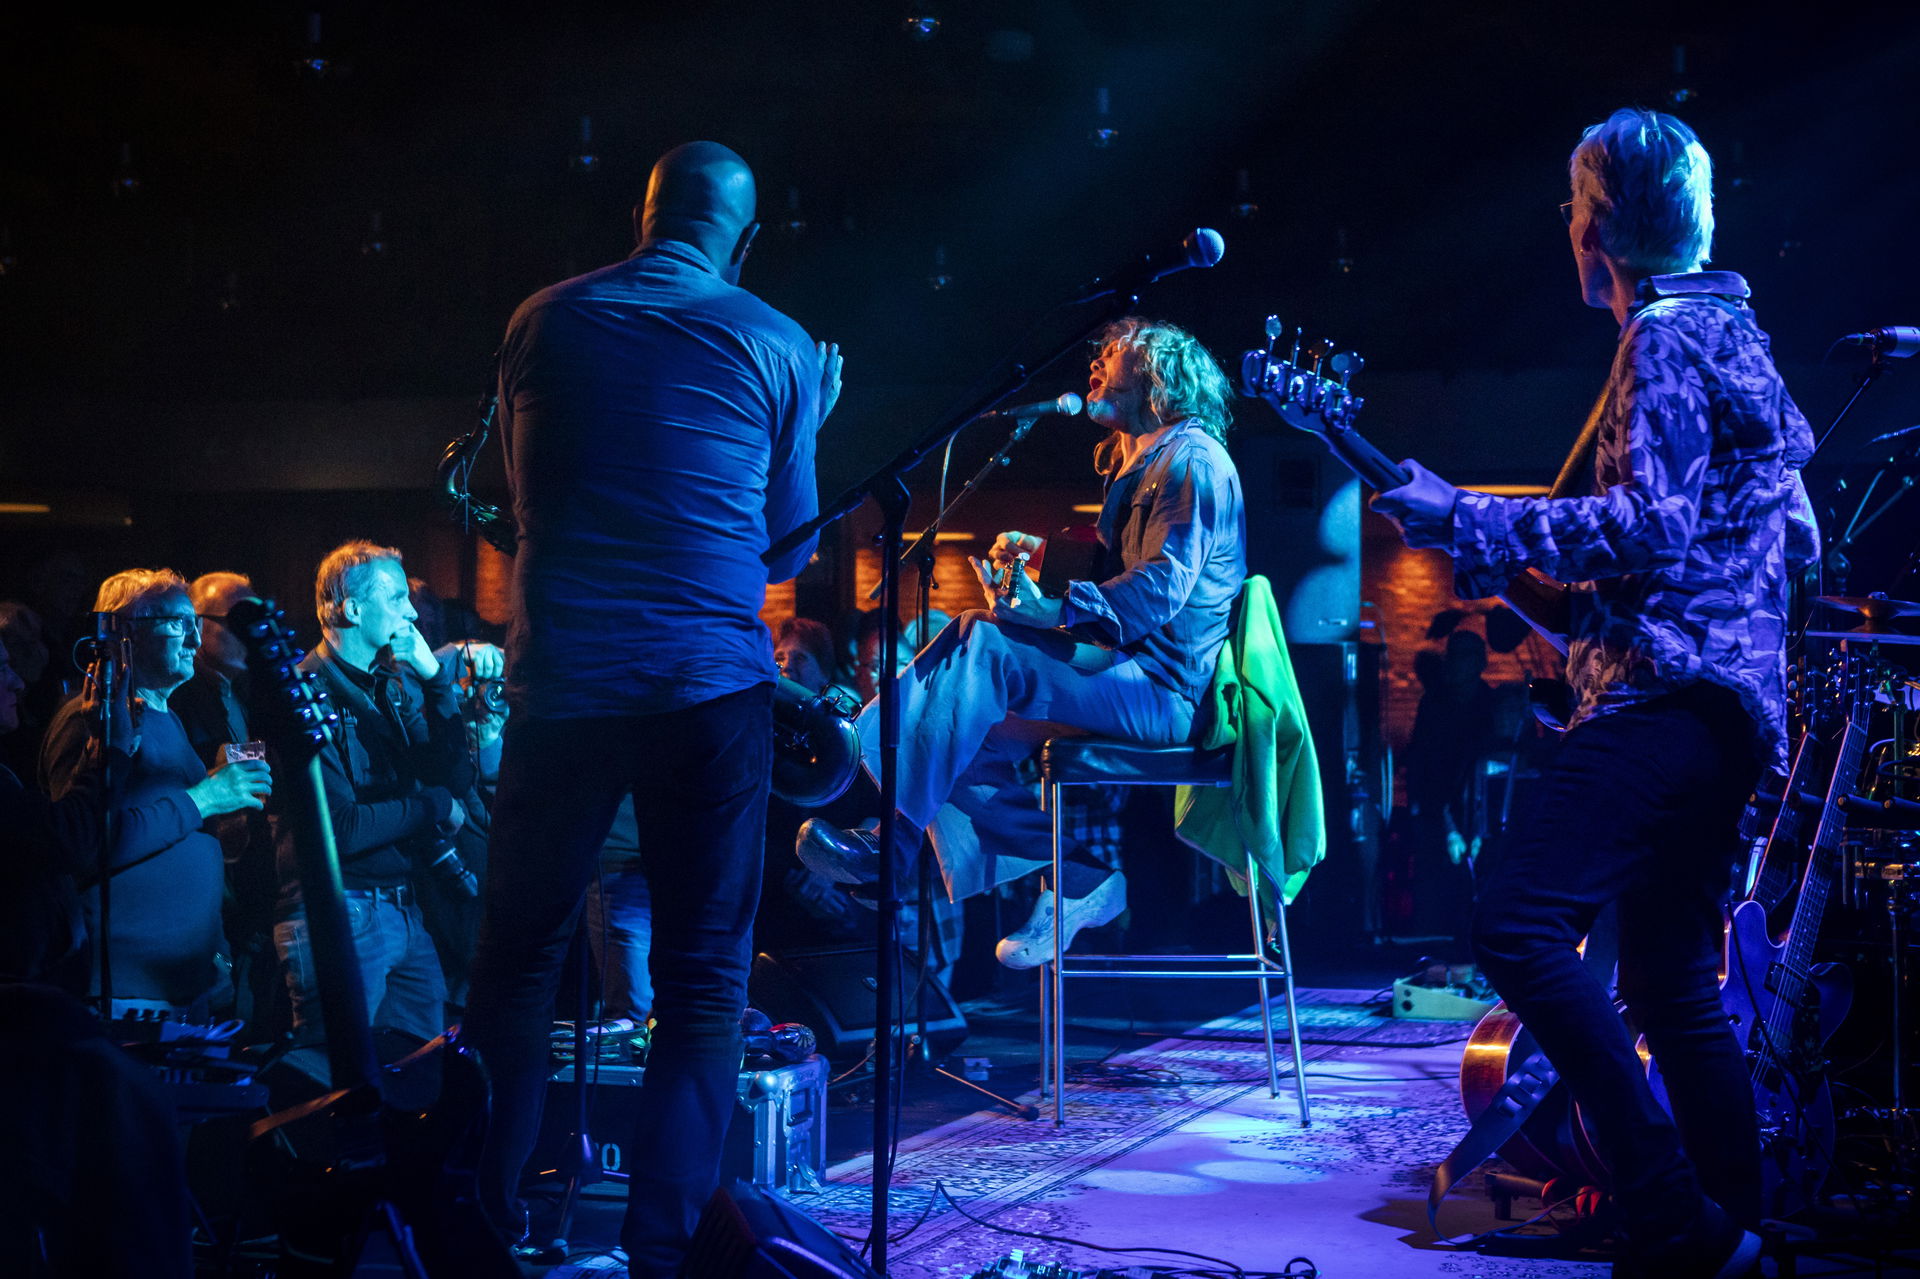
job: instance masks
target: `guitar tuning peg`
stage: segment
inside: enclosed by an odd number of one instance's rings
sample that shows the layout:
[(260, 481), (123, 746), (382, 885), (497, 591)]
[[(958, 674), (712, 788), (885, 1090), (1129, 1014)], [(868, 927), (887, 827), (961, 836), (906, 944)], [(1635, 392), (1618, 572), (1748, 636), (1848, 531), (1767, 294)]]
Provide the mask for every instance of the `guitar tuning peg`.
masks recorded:
[(1310, 371), (1316, 375), (1320, 373), (1322, 362), (1332, 349), (1332, 343), (1328, 340), (1323, 338), (1314, 340), (1306, 349), (1311, 362)]
[(1331, 362), (1331, 368), (1338, 375), (1343, 388), (1348, 386), (1352, 377), (1364, 369), (1365, 359), (1356, 352), (1346, 351), (1335, 355)]

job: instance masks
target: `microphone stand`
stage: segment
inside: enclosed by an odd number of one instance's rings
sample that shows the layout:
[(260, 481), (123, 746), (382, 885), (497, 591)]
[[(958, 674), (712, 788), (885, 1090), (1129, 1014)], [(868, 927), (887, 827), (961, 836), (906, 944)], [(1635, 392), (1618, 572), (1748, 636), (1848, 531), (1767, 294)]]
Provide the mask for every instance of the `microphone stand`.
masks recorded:
[(882, 512), (880, 607), (882, 616), (877, 677), (880, 730), (880, 860), (878, 878), (875, 1051), (874, 1056), (875, 1095), (869, 1240), (871, 1265), (884, 1276), (886, 1272), (892, 1147), (899, 1100), (895, 1086), (895, 976), (900, 963), (898, 886), (893, 854), (897, 824), (899, 709), (894, 655), (899, 641), (899, 565), (910, 498), (904, 476), (969, 423), (1020, 390), (1036, 370), (1053, 364), (1105, 325), (1137, 306), (1139, 285), (1129, 283), (1093, 300), (1103, 302), (1069, 337), (1053, 346), (1034, 366), (1009, 362), (988, 392), (941, 421), (861, 481), (844, 490), (815, 517), (782, 536), (762, 557), (770, 563), (810, 540), (871, 497)]
[[(976, 1091), (1024, 1120), (1038, 1119), (1038, 1107), (1022, 1104), (945, 1068), (932, 1057), (927, 1027), (928, 1017), (926, 984), (936, 930), (933, 917), (933, 879), (931, 854), (924, 839), (917, 855), (919, 931), (919, 970), (916, 985), (915, 1013), (916, 1033), (907, 1040), (908, 1064), (915, 1058), (932, 1073)], [(930, 639), (931, 596), (937, 537), (948, 517), (997, 469), (1010, 464), (1012, 448), (1027, 436), (1038, 416), (1020, 417), (1007, 440), (941, 509), (900, 556), (900, 564), (912, 563), (918, 571), (916, 598), (918, 638), (923, 645)]]
[[(1824, 549), (1820, 562), (1822, 570), (1832, 570), (1836, 577), (1835, 588), (1837, 593), (1846, 594), (1849, 564), (1845, 551), (1854, 544), (1856, 534), (1864, 531), (1861, 521), (1874, 489), (1886, 474), (1887, 466), (1882, 465), (1862, 497), (1847, 528), (1833, 546)], [(1891, 363), (1880, 350), (1874, 349), (1868, 367), (1850, 395), (1819, 436), (1808, 460), (1808, 466), (1867, 389), (1889, 368)], [(1837, 522), (1839, 515), (1837, 504), (1848, 488), (1844, 468), (1828, 497), (1827, 516), (1829, 523)], [(1869, 525), (1888, 508), (1884, 507), (1866, 520)]]

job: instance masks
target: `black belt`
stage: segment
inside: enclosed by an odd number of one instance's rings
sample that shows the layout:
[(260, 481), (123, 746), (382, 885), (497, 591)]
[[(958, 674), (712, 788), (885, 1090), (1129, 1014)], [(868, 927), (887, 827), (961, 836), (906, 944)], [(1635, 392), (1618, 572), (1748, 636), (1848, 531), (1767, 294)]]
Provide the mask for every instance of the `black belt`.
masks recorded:
[(405, 883), (397, 886), (368, 888), (349, 888), (344, 890), (344, 896), (378, 900), (387, 900), (401, 906), (411, 905), (415, 900), (413, 888)]

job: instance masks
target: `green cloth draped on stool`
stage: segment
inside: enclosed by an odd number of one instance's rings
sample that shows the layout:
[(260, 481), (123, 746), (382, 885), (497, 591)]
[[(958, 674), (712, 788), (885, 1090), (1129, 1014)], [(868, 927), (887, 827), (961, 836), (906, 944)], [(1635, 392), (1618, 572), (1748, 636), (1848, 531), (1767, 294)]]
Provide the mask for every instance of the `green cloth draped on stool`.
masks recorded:
[(1310, 871), (1325, 855), (1326, 837), (1319, 767), (1298, 685), (1270, 585), (1263, 576), (1249, 576), (1244, 583), (1231, 635), (1223, 647), (1200, 717), (1210, 727), (1197, 746), (1210, 750), (1233, 747), (1231, 787), (1178, 787), (1176, 798), (1176, 831), (1181, 839), (1226, 866), (1238, 892), (1246, 894), (1248, 858), (1253, 858), (1268, 889), (1279, 884), (1284, 902), (1292, 903)]

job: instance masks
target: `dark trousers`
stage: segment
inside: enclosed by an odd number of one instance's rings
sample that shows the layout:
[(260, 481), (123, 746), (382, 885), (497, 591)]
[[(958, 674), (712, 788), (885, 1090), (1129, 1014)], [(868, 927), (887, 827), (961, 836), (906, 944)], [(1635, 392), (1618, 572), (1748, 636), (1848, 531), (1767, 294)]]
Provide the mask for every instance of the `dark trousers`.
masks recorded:
[(657, 1024), (639, 1097), (623, 1241), (635, 1276), (674, 1275), (702, 1206), (715, 1188), (742, 1055), (738, 1022), (745, 1005), (771, 761), (771, 685), (761, 685), (679, 710), (651, 716), (550, 720), (514, 716), (507, 725), (479, 950), (475, 958), (465, 1029), (493, 1075), (494, 1111), (482, 1172), (487, 1206), (506, 1227), (518, 1227), (517, 1182), (537, 1134), (548, 1072), (548, 1045), (558, 979), (617, 804), (631, 787), (642, 844), (641, 857), (655, 908), (650, 962)]
[[(1538, 787), (1532, 819), (1523, 823), (1475, 906), (1474, 939), (1477, 962), (1567, 1082), (1594, 1130), (1629, 1231), (1653, 1237), (1677, 1230), (1698, 1214), (1703, 1191), (1743, 1221), (1759, 1212), (1758, 1134), (1747, 1068), (1722, 1006), (1717, 975), (1737, 816), (1757, 774), (1745, 715), (1730, 692), (1698, 686), (1588, 721), (1570, 731)], [(1630, 1033), (1601, 982), (1574, 950), (1607, 903), (1618, 902), (1620, 992), (1662, 1072), (1673, 1111), (1670, 1119), (1651, 1091)]]

